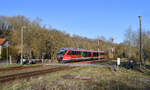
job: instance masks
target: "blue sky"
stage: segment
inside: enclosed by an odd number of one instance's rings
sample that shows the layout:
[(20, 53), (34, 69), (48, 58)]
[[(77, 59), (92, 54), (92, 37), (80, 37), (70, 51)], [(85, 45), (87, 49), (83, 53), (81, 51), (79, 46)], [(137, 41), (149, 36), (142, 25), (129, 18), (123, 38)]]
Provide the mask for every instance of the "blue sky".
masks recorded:
[(138, 17), (140, 14), (142, 17), (142, 21), (144, 30), (145, 29), (149, 29), (150, 27), (150, 11), (149, 13), (150, 7), (150, 1), (148, 0), (1, 0), (0, 7), (0, 15), (8, 16), (19, 15), (24, 15), (32, 20), (36, 18), (36, 17), (40, 17), (43, 21), (42, 20), (42, 24), (50, 25), (53, 28), (60, 29), (58, 30), (64, 31), (72, 35), (74, 34), (91, 38), (96, 38), (100, 36), (103, 36), (107, 38), (105, 39), (109, 39), (110, 37), (114, 37), (116, 38), (115, 42), (118, 43), (122, 42), (124, 38), (124, 33), (127, 28), (132, 27), (132, 29), (136, 30), (139, 28)]

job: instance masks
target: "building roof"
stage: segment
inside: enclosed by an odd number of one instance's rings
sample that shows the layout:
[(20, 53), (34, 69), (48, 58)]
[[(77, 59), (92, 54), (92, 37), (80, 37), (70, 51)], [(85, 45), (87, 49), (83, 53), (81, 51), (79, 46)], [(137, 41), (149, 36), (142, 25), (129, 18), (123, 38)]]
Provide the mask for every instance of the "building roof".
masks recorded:
[(7, 41), (6, 38), (0, 38), (0, 45), (2, 45)]

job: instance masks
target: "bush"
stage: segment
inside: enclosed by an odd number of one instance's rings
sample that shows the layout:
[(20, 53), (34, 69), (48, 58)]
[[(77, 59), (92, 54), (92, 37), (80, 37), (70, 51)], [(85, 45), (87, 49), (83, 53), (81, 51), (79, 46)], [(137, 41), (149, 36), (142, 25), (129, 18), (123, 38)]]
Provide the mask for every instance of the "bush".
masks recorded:
[(7, 55), (7, 51), (6, 48), (2, 48), (1, 55), (0, 56), (0, 60), (6, 60)]

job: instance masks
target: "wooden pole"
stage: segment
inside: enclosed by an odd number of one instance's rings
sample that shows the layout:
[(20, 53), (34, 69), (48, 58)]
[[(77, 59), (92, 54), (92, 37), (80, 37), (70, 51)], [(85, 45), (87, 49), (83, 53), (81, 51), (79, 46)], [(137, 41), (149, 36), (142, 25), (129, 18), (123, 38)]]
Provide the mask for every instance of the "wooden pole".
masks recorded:
[(139, 49), (140, 55), (140, 68), (142, 64), (142, 27), (141, 20), (141, 16), (139, 16), (139, 20), (140, 28), (140, 51)]

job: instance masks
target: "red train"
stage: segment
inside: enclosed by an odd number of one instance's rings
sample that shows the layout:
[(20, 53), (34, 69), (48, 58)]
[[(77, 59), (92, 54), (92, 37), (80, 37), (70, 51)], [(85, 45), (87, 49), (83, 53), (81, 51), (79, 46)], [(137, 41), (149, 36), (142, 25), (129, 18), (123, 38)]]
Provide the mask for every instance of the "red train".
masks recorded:
[(67, 48), (61, 48), (57, 54), (57, 58), (58, 62), (63, 62), (76, 61), (80, 61), (89, 60), (100, 59), (98, 58), (103, 59), (104, 57), (104, 51), (100, 51), (88, 50), (81, 49)]

